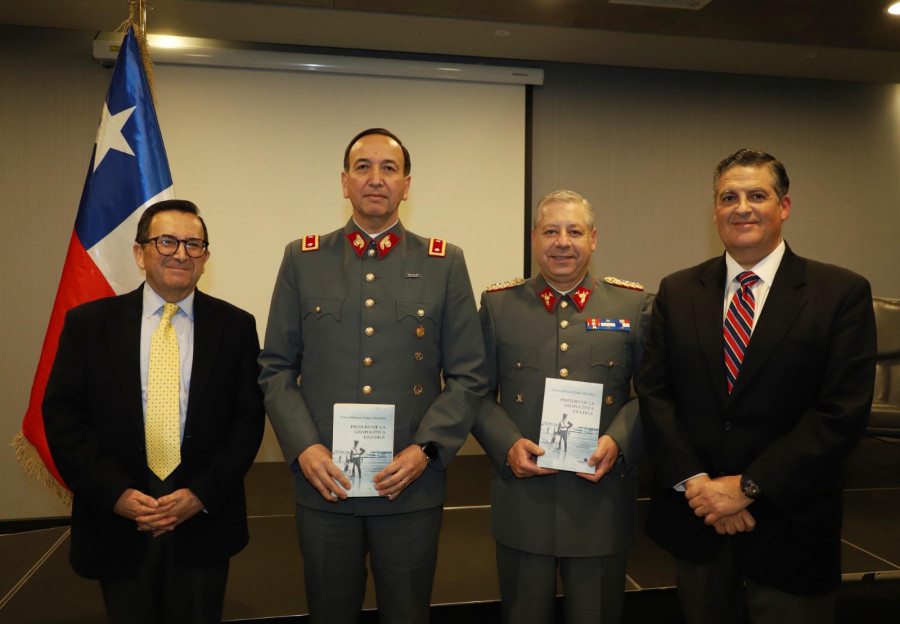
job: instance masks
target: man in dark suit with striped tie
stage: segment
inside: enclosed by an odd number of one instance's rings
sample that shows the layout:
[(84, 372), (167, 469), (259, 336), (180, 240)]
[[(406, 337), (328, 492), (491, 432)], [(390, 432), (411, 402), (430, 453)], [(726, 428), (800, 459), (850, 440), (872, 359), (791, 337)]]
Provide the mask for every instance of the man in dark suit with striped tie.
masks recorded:
[(741, 623), (745, 603), (754, 622), (824, 623), (835, 621), (835, 592), (840, 582), (841, 464), (865, 429), (872, 397), (875, 355), (875, 329), (870, 287), (864, 278), (845, 269), (796, 256), (782, 239), (782, 224), (790, 215), (789, 181), (784, 166), (770, 154), (744, 148), (720, 162), (714, 173), (714, 219), (726, 254), (663, 278), (655, 301), (650, 335), (636, 382), (646, 439), (659, 489), (652, 498), (647, 530), (651, 537), (675, 556), (680, 600), (688, 623)]

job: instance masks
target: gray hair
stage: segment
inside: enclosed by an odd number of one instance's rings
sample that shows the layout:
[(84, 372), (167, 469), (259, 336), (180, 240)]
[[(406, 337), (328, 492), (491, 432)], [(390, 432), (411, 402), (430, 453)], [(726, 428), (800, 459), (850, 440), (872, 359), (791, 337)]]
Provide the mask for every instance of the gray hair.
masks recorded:
[(590, 230), (594, 230), (594, 213), (593, 208), (590, 202), (578, 193), (570, 190), (558, 190), (545, 195), (539, 202), (533, 213), (532, 228), (536, 229), (542, 215), (544, 207), (548, 204), (557, 202), (562, 203), (580, 203), (584, 209), (586, 224)]

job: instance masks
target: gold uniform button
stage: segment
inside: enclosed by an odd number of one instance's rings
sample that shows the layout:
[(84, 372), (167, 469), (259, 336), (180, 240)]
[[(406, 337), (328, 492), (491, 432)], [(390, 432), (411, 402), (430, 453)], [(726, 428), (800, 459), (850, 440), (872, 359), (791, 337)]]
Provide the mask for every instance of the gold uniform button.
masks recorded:
[(421, 385), (415, 385), (413, 389), (414, 394), (418, 396), (422, 394), (423, 390), (423, 386)]
[(417, 361), (422, 361), (424, 356), (425, 355), (421, 352), (416, 352), (414, 355), (414, 359)]
[(366, 357), (363, 361), (364, 366), (369, 367), (373, 365), (373, 359), (370, 357)]
[(516, 367), (517, 369), (521, 369), (523, 365), (522, 364), (521, 362), (516, 362)]
[(568, 327), (569, 326), (569, 322), (565, 320), (564, 320), (560, 322), (560, 327), (564, 329)]
[(612, 404), (614, 399), (613, 398), (611, 395), (607, 395), (605, 398), (605, 402), (607, 405), (611, 405)]
[(372, 387), (367, 385), (363, 386), (362, 390), (363, 394), (368, 395), (372, 393)]
[(566, 368), (562, 368), (559, 373), (561, 377), (568, 377), (569, 373), (568, 369)]
[(560, 344), (560, 350), (563, 352), (567, 352), (569, 349), (569, 345), (565, 342)]
[(365, 306), (368, 308), (372, 308), (373, 307), (375, 303), (373, 299), (367, 299), (365, 302)]
[(367, 327), (365, 330), (365, 335), (369, 337), (373, 336), (375, 332), (374, 328), (372, 327)]
[(520, 392), (518, 395), (517, 393), (515, 399), (517, 403), (523, 403), (524, 401), (524, 397)]
[(366, 281), (371, 283), (372, 282), (375, 280), (375, 277), (373, 273), (368, 273), (365, 277)]
[(415, 333), (416, 337), (420, 339), (424, 337), (426, 333), (425, 327), (421, 325), (416, 328)]
[(374, 257), (376, 254), (376, 250), (372, 248), (369, 248), (367, 252), (368, 257)]
[(568, 306), (569, 305), (567, 301), (563, 300), (565, 301), (560, 302), (559, 307), (563, 309), (566, 309)]
[(421, 318), (422, 317), (424, 316), (425, 312), (423, 309), (418, 309), (416, 313), (417, 316)]
[(321, 312), (321, 308), (320, 306), (316, 306), (315, 309), (315, 311), (317, 314)]

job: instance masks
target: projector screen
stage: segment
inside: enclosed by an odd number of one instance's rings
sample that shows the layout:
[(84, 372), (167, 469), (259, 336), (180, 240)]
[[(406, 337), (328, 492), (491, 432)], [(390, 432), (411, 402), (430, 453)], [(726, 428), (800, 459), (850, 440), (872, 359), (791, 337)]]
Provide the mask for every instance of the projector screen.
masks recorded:
[[(263, 340), (272, 290), (285, 244), (308, 234), (324, 234), (342, 227), (351, 214), (349, 202), (343, 198), (340, 180), (344, 148), (354, 134), (369, 127), (384, 127), (398, 135), (410, 152), (412, 167), (409, 199), (400, 206), (400, 217), (407, 229), (422, 236), (441, 238), (464, 249), (476, 299), (488, 284), (521, 276), (525, 251), (523, 247), (525, 136), (525, 86), (170, 65), (157, 65), (154, 70), (157, 111), (171, 169), (176, 197), (196, 202), (209, 228), (211, 256), (198, 288), (252, 312)], [(267, 435), (259, 458), (274, 462), (271, 435)]]

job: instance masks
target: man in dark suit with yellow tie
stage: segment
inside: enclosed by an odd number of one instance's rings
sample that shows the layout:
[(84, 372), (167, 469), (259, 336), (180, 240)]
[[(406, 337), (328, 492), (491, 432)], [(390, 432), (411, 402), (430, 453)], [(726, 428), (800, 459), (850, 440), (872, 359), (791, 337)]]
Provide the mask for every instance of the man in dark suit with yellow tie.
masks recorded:
[(207, 229), (193, 202), (166, 199), (145, 210), (138, 224), (133, 256), (146, 275), (146, 283), (131, 293), (87, 303), (68, 311), (42, 406), (47, 439), (55, 463), (73, 496), (70, 562), (78, 575), (100, 581), (108, 616), (114, 624), (220, 623), (230, 558), (249, 542), (243, 478), (253, 461), (262, 438), (264, 417), (261, 393), (257, 384), (259, 343), (252, 315), (195, 289), (209, 256)]
[(650, 536), (675, 556), (680, 600), (688, 623), (742, 623), (742, 605), (748, 605), (753, 622), (824, 623), (835, 621), (835, 592), (840, 582), (841, 464), (865, 429), (872, 397), (875, 355), (875, 325), (869, 284), (864, 278), (845, 269), (796, 256), (781, 237), (782, 225), (792, 212), (785, 167), (770, 154), (744, 148), (720, 162), (714, 173), (714, 219), (726, 254), (663, 278), (654, 306), (652, 328), (636, 383), (647, 444), (660, 490), (653, 495), (647, 529)]

